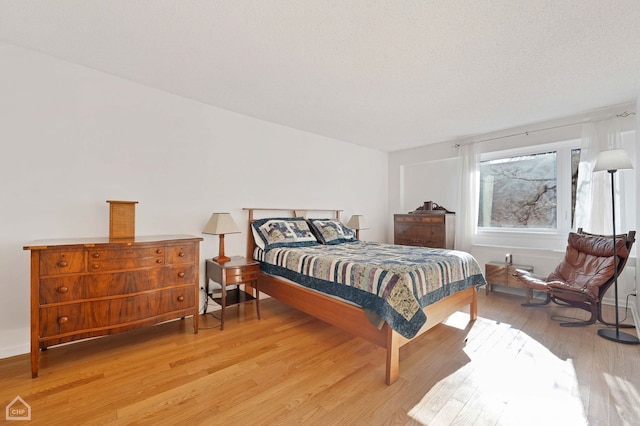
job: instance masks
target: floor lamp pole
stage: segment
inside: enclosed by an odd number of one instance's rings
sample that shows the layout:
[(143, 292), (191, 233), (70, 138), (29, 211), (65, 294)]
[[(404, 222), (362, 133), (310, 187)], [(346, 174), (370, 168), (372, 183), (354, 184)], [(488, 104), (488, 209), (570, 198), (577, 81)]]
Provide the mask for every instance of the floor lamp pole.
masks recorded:
[(640, 344), (640, 340), (636, 336), (626, 333), (620, 332), (619, 327), (618, 291), (618, 263), (615, 218), (615, 202), (614, 179), (614, 175), (617, 170), (608, 170), (611, 176), (611, 186), (612, 214), (613, 218), (612, 222), (613, 230), (614, 281), (615, 305), (615, 317), (616, 325), (615, 330), (609, 329), (600, 329), (597, 331), (598, 335), (606, 339), (621, 343), (632, 344)]

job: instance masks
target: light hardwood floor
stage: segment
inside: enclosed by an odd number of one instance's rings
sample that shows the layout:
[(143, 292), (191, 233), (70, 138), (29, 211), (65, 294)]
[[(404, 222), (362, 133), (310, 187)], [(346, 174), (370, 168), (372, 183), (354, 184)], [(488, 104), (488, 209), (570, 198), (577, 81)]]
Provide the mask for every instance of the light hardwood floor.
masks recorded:
[(200, 317), (203, 328), (198, 335), (191, 334), (191, 319), (171, 322), (150, 328), (49, 349), (41, 357), (40, 377), (31, 380), (28, 355), (0, 360), (0, 423), (4, 422), (4, 407), (18, 395), (32, 407), (32, 424), (152, 424), (219, 425), (234, 424), (377, 425), (381, 424), (464, 425), (640, 425), (640, 347), (613, 343), (595, 335), (599, 326), (564, 328), (551, 319), (551, 315), (584, 316), (579, 310), (557, 307), (521, 308), (524, 298), (495, 292), (487, 296), (479, 291), (479, 319), (469, 324), (467, 313), (455, 313), (448, 321), (401, 349), (400, 379), (391, 387), (384, 384), (384, 350), (270, 299), (261, 302), (262, 320), (257, 320), (252, 304), (229, 309), (224, 331), (220, 331), (214, 317)]

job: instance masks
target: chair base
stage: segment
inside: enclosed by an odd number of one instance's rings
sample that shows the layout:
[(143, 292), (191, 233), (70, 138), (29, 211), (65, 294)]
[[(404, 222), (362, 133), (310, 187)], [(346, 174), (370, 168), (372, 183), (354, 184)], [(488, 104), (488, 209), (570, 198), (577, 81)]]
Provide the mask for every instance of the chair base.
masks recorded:
[(522, 303), (521, 306), (526, 307), (537, 307), (544, 306), (550, 303), (551, 301), (551, 297), (549, 293), (546, 294), (546, 298), (544, 301), (540, 302), (530, 302), (531, 298), (532, 297), (528, 297), (529, 302), (525, 303)]
[(615, 329), (599, 329), (597, 332), (598, 335), (608, 340), (620, 343), (627, 344), (640, 344), (640, 339), (633, 335), (627, 333), (621, 332)]
[[(539, 307), (547, 305), (552, 301), (560, 306), (576, 308), (584, 310), (591, 313), (591, 318), (583, 321), (578, 320), (574, 321), (560, 323), (559, 325), (565, 327), (579, 327), (588, 326), (596, 323), (597, 322), (610, 327), (616, 327), (616, 324), (604, 320), (602, 317), (601, 305), (595, 302), (589, 303), (563, 300), (551, 295), (547, 292), (546, 299), (540, 302), (532, 302), (522, 303), (521, 306), (526, 307)], [(635, 328), (634, 324), (618, 324), (617, 328)]]

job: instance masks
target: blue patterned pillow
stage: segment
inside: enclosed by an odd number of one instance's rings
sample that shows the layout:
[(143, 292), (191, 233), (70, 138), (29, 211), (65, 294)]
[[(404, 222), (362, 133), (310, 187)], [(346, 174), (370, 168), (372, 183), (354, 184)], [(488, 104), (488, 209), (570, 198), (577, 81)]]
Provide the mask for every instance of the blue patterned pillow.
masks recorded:
[(327, 245), (344, 243), (345, 242), (356, 241), (355, 232), (337, 220), (331, 219), (308, 219), (308, 221), (319, 242)]
[(256, 244), (264, 250), (280, 247), (295, 247), (317, 245), (318, 241), (311, 231), (306, 221), (302, 218), (268, 218), (256, 220), (252, 224), (252, 230)]

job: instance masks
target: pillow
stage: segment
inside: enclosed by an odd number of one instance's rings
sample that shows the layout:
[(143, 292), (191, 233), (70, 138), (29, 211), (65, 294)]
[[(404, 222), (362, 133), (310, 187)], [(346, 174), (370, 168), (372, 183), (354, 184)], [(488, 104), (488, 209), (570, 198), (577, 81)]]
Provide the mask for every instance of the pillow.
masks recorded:
[(295, 247), (317, 245), (318, 241), (311, 231), (306, 221), (302, 218), (267, 218), (253, 221), (251, 227), (256, 245), (264, 250), (267, 250), (278, 247)]
[(337, 220), (331, 219), (307, 219), (319, 242), (323, 244), (338, 244), (352, 241), (356, 241), (355, 232)]

